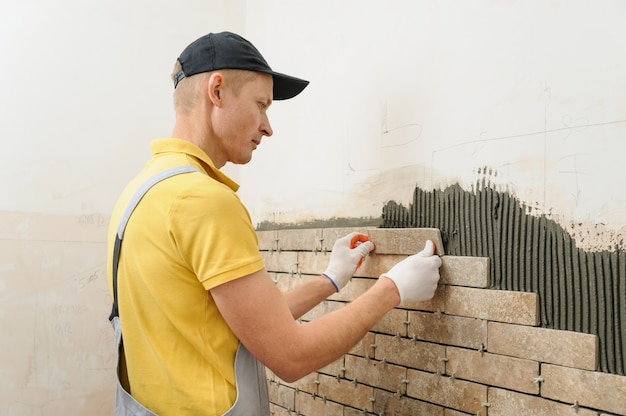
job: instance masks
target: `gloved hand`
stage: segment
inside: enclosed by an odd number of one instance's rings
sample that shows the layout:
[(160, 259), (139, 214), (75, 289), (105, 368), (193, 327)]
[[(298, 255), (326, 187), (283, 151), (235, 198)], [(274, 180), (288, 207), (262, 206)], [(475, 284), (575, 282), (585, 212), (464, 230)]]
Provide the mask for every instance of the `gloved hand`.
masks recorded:
[(420, 252), (406, 258), (395, 265), (387, 272), (380, 276), (390, 278), (394, 282), (397, 288), (402, 302), (419, 302), (431, 299), (434, 295), (440, 275), (439, 270), (442, 262), (439, 256), (434, 255), (435, 247), (434, 243), (428, 239), (424, 249)]
[(350, 247), (352, 239), (358, 236), (363, 236), (360, 233), (354, 232), (348, 235), (338, 239), (334, 243), (329, 262), (326, 271), (322, 274), (332, 282), (337, 292), (347, 284), (350, 280), (358, 267), (360, 261), (370, 253), (375, 247), (373, 243), (369, 241), (365, 241), (351, 249)]

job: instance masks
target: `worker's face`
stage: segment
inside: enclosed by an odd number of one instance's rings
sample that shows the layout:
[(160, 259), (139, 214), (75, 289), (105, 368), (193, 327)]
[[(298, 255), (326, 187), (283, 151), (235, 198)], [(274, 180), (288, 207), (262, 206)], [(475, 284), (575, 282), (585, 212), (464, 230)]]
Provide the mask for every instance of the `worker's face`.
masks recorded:
[(266, 74), (256, 74), (253, 79), (244, 83), (240, 88), (238, 94), (234, 94), (231, 88), (226, 88), (223, 92), (223, 105), (220, 110), (217, 130), (220, 146), (226, 161), (237, 164), (246, 164), (252, 159), (252, 153), (260, 144), (263, 136), (271, 136), (272, 132), (267, 113), (273, 97), (273, 80), (271, 76)]

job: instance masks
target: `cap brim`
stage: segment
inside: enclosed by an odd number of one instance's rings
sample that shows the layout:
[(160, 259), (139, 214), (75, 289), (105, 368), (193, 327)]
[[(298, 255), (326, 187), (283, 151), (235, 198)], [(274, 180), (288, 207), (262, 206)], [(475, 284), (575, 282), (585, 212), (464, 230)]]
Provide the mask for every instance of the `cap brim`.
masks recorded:
[(273, 100), (282, 100), (289, 99), (294, 97), (304, 90), (304, 88), (310, 83), (308, 81), (280, 73), (272, 72), (271, 74), (273, 78)]

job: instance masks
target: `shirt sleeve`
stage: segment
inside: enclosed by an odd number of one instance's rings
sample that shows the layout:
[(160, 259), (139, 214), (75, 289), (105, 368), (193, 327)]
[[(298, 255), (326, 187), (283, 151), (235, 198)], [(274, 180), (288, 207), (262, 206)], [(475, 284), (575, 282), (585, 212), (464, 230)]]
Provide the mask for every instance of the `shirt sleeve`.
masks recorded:
[(264, 267), (263, 259), (258, 249), (258, 239), (247, 210), (233, 190), (209, 177), (202, 177), (180, 195), (169, 216), (171, 224), (171, 236), (183, 261), (191, 270), (207, 290), (229, 281), (257, 272)]

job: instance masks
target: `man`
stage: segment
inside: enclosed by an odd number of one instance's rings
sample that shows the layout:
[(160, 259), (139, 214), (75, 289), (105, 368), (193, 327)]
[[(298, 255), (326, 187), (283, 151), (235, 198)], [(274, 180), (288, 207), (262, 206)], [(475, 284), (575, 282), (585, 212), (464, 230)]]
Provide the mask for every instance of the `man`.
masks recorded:
[[(109, 285), (116, 301), (111, 317), (119, 343), (123, 326), (123, 338), (118, 371), (126, 392), (118, 388), (116, 414), (203, 415), (269, 415), (265, 366), (288, 383), (331, 363), (350, 350), (384, 314), (404, 301), (419, 301), (431, 298), (436, 288), (441, 263), (430, 241), (425, 250), (397, 264), (360, 297), (342, 309), (303, 325), (295, 320), (349, 282), (359, 263), (375, 246), (368, 240), (351, 249), (351, 241), (364, 239), (355, 232), (335, 242), (326, 273), (286, 294), (280, 293), (265, 269), (249, 214), (235, 193), (239, 186), (218, 170), (228, 162), (246, 164), (264, 137), (273, 133), (266, 113), (273, 101), (295, 97), (309, 82), (272, 71), (257, 49), (241, 36), (226, 32), (206, 35), (193, 42), (180, 54), (173, 74), (176, 118), (172, 137), (151, 143), (153, 158), (123, 192), (113, 212), (109, 234)], [(176, 172), (164, 179), (162, 172)]]

